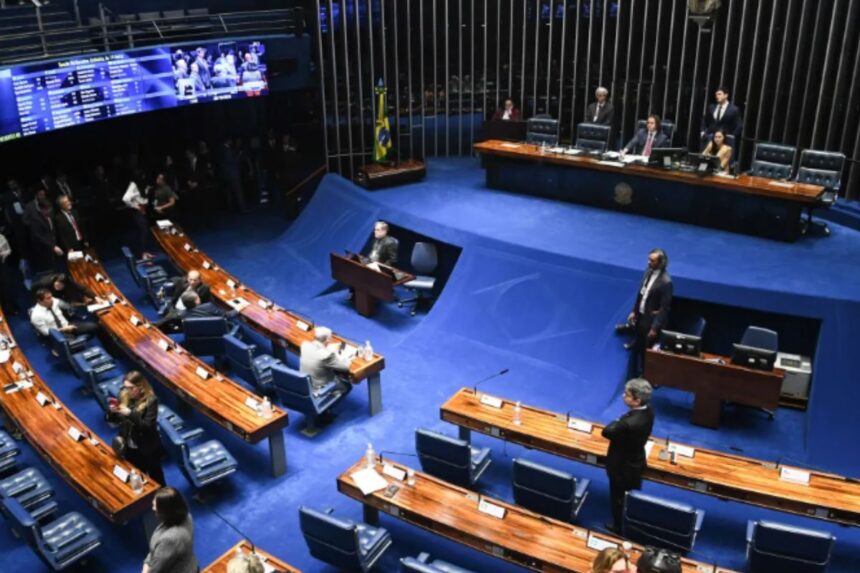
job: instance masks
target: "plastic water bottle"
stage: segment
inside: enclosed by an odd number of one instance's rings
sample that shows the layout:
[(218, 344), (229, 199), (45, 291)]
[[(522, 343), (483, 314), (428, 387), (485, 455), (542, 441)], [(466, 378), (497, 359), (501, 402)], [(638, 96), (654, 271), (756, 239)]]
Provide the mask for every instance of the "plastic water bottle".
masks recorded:
[(260, 410), (260, 415), (265, 419), (271, 419), (273, 415), (273, 411), (271, 403), (268, 397), (264, 397)]
[(129, 476), (129, 482), (134, 493), (138, 494), (142, 493), (144, 489), (143, 485), (143, 481), (141, 477), (136, 470), (132, 470)]
[(375, 467), (375, 461), (376, 455), (371, 443), (367, 443), (367, 448), (365, 454), (365, 468), (367, 469)]
[(415, 486), (415, 473), (414, 469), (408, 469), (407, 472), (407, 484), (410, 488)]
[(513, 423), (516, 425), (522, 425), (521, 414), (521, 402), (517, 401), (514, 408), (514, 416)]
[(371, 360), (373, 357), (373, 349), (369, 340), (365, 342), (362, 352), (362, 357), (366, 360)]

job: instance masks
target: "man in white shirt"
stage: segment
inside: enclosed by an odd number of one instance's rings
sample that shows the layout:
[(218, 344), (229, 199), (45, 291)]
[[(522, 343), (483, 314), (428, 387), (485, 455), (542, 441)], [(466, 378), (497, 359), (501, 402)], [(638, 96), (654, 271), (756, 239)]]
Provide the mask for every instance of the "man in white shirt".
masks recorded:
[(36, 293), (37, 304), (30, 311), (31, 323), (41, 337), (48, 337), (50, 329), (55, 329), (70, 338), (78, 335), (95, 333), (98, 329), (98, 325), (92, 322), (82, 321), (70, 322), (63, 313), (70, 308), (66, 302), (54, 297), (48, 289), (39, 289)]
[(300, 349), (300, 371), (310, 376), (314, 392), (321, 390), (330, 383), (336, 384), (342, 391), (347, 392), (351, 389), (350, 383), (344, 379), (348, 372), (354, 353), (346, 351), (344, 344), (332, 344), (332, 331), (325, 327), (315, 327), (314, 332), (314, 340), (302, 342)]

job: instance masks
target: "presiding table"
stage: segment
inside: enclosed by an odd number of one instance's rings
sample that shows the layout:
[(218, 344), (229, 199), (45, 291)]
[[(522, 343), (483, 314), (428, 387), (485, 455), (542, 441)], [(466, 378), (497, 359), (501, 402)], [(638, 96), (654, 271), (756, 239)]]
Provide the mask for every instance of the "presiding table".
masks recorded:
[(286, 472), (286, 456), (283, 430), (288, 424), (287, 412), (273, 405), (271, 418), (265, 419), (252, 404), (259, 405), (263, 399), (227, 377), (187, 351), (145, 319), (144, 315), (128, 302), (112, 281), (104, 268), (91, 251), (83, 257), (68, 262), (69, 271), (74, 281), (90, 290), (96, 295), (113, 303), (109, 308), (97, 312), (97, 318), (104, 331), (143, 369), (172, 391), (182, 400), (207, 416), (216, 423), (247, 442), (256, 443), (268, 437), (272, 471), (276, 477)]
[[(693, 449), (691, 458), (682, 454), (689, 446), (672, 441), (670, 447), (677, 450), (674, 464), (667, 452), (667, 440), (653, 437), (649, 444), (644, 479), (721, 498), (852, 526), (860, 526), (860, 480), (798, 467), (792, 467), (702, 448)], [(464, 388), (453, 395), (441, 408), (441, 419), (459, 426), (461, 439), (469, 440), (472, 430), (517, 444), (595, 466), (604, 466), (609, 443), (601, 434), (603, 425), (522, 404), (520, 425), (514, 423), (514, 402)], [(804, 476), (808, 483), (801, 483)]]
[[(376, 523), (380, 511), (471, 548), (534, 571), (566, 573), (588, 573), (598, 551), (597, 546), (609, 544), (619, 547), (624, 540), (540, 515), (519, 506), (485, 496), (416, 470), (414, 486), (382, 474), (383, 466), (378, 462), (374, 468), (388, 483), (398, 486), (397, 491), (388, 498), (384, 489), (365, 496), (351, 475), (365, 467), (363, 458), (337, 477), (338, 491), (364, 504), (364, 521)], [(726, 569), (684, 558), (682, 564), (684, 573), (710, 572), (717, 573), (732, 573)], [(478, 509), (481, 503), (504, 509), (504, 515), (499, 518)], [(642, 553), (643, 547), (634, 545), (630, 552), (631, 561), (637, 562)], [(386, 460), (385, 464), (405, 472), (411, 468)]]
[(227, 573), (227, 564), (239, 553), (249, 554), (254, 553), (262, 560), (267, 573), (301, 573), (301, 571), (284, 562), (258, 547), (254, 546), (247, 540), (242, 540), (201, 571), (201, 573)]
[(542, 152), (537, 145), (490, 140), (474, 144), (474, 150), (481, 155), (486, 172), (486, 184), (491, 188), (564, 200), (589, 205), (789, 241), (795, 241), (802, 231), (801, 214), (804, 209), (820, 205), (818, 199), (825, 190), (822, 186), (743, 175), (737, 177), (717, 175), (701, 175), (691, 172), (604, 160), (584, 154)]
[[(216, 264), (195, 246), (181, 228), (172, 223), (164, 228), (152, 227), (152, 231), (159, 244), (176, 267), (185, 272), (196, 270), (200, 272), (203, 282), (210, 287), (210, 293), (214, 300), (225, 307), (237, 310), (243, 322), (272, 341), (273, 355), (284, 360), (286, 349), (298, 354), (302, 342), (313, 339), (313, 324), (310, 320), (277, 305), (248, 287)], [(367, 378), (369, 409), (371, 417), (382, 410), (381, 372), (385, 366), (384, 358), (375, 352), (370, 360), (357, 356), (352, 360), (349, 372), (350, 381), (355, 385)], [(336, 343), (342, 342), (357, 347), (355, 343), (335, 334), (332, 339)]]
[[(145, 519), (151, 511), (152, 497), (161, 485), (150, 479), (145, 479), (143, 492), (136, 494), (130, 484), (120, 480), (114, 473), (115, 466), (129, 473), (134, 467), (128, 462), (119, 458), (110, 447), (95, 434), (61, 402), (39, 375), (34, 373), (30, 364), (21, 349), (16, 345), (8, 324), (0, 311), (0, 334), (14, 345), (6, 362), (0, 364), (0, 378), (3, 388), (0, 392), (0, 406), (10, 422), (18, 428), (32, 446), (58, 474), (80, 495), (109, 521), (120, 525), (138, 516)], [(80, 439), (74, 440), (68, 431), (74, 427), (81, 435)], [(39, 396), (43, 396), (44, 405), (40, 405)]]

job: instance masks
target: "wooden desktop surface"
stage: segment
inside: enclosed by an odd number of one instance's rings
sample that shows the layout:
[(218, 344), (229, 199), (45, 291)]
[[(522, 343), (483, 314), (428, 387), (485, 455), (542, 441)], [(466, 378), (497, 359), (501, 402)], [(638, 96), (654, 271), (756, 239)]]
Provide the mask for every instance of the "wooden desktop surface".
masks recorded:
[[(137, 363), (180, 397), (223, 427), (250, 443), (255, 443), (281, 431), (288, 423), (287, 412), (273, 405), (273, 418), (265, 419), (245, 403), (248, 397), (260, 402), (263, 398), (246, 389), (188, 352), (153, 325), (149, 324), (141, 313), (123, 296), (114, 283), (95, 279), (98, 274), (110, 281), (107, 272), (96, 258), (94, 252), (89, 252), (90, 260), (82, 259), (68, 262), (68, 268), (73, 279), (107, 301), (112, 294), (123, 301), (97, 313), (103, 329), (123, 347)], [(197, 373), (198, 368), (205, 370), (210, 376), (204, 381)], [(130, 321), (134, 315), (146, 324), (133, 325)], [(161, 341), (170, 344), (170, 351), (164, 351), (159, 345)]]
[(695, 173), (667, 170), (640, 165), (629, 164), (622, 167), (601, 163), (601, 160), (584, 154), (572, 155), (549, 153), (541, 154), (537, 145), (523, 143), (514, 143), (497, 140), (489, 140), (475, 144), (473, 148), (476, 152), (498, 157), (542, 162), (578, 168), (627, 174), (647, 177), (697, 186), (716, 187), (726, 190), (780, 199), (786, 201), (813, 205), (824, 190), (823, 186), (793, 182), (785, 182), (759, 177), (744, 175), (734, 178), (713, 175), (701, 176)]
[[(122, 482), (112, 473), (117, 465), (130, 472), (134, 467), (130, 463), (117, 457), (110, 446), (103, 441), (66, 407), (37, 373), (28, 377), (34, 386), (10, 393), (0, 390), (0, 405), (6, 414), (21, 431), (31, 445), (61, 477), (91, 505), (110, 521), (119, 524), (151, 510), (152, 497), (160, 486), (148, 478), (140, 495), (134, 493), (130, 485)], [(16, 363), (20, 364), (24, 372), (33, 372), (32, 367), (20, 347), (16, 345), (11, 351), (8, 361), (0, 365), (0, 379), (3, 387), (21, 377), (13, 370)], [(0, 333), (14, 341), (9, 325), (0, 311)], [(67, 434), (70, 426), (77, 428), (85, 437), (76, 442)], [(36, 398), (39, 391), (53, 402), (41, 407)], [(53, 404), (60, 405), (57, 410)]]
[[(252, 549), (251, 544), (246, 540), (242, 540), (223, 554), (204, 569), (201, 573), (227, 573), (227, 564), (237, 555), (237, 550), (241, 550), (244, 554), (250, 554)], [(254, 553), (260, 557), (265, 559), (265, 563), (274, 568), (276, 571), (286, 573), (301, 573), (301, 571), (284, 562), (261, 548), (254, 546)]]
[[(383, 489), (364, 497), (350, 475), (364, 468), (362, 458), (337, 478), (338, 491), (365, 505), (469, 547), (534, 571), (577, 573), (588, 573), (598, 551), (587, 546), (589, 534), (620, 546), (623, 540), (608, 534), (592, 532), (584, 528), (540, 515), (513, 504), (483, 496), (483, 499), (506, 510), (504, 517), (500, 519), (477, 510), (479, 494), (415, 470), (415, 485), (411, 486), (384, 475), (387, 482), (398, 484), (399, 490), (388, 499)], [(714, 567), (684, 558), (683, 572), (714, 571)], [(643, 547), (634, 545), (631, 554), (632, 561), (638, 561)], [(396, 468), (407, 471), (407, 466), (385, 460)], [(382, 465), (376, 464), (376, 471), (382, 475)], [(717, 573), (730, 573), (726, 569), (718, 568)]]
[[(204, 283), (208, 285), (213, 298), (226, 307), (233, 308), (229, 301), (239, 296), (250, 303), (238, 313), (244, 322), (268, 338), (298, 354), (301, 343), (313, 339), (312, 329), (304, 330), (298, 326), (299, 321), (312, 326), (312, 321), (275, 305), (265, 309), (260, 306), (260, 300), (269, 305), (272, 301), (260, 295), (224, 270), (197, 248), (188, 236), (178, 226), (173, 225), (177, 232), (173, 234), (170, 230), (161, 230), (157, 226), (152, 228), (154, 236), (164, 251), (177, 267), (184, 272), (198, 269)], [(376, 352), (370, 361), (359, 357), (354, 358), (350, 367), (350, 379), (354, 383), (378, 374), (385, 368), (384, 358)], [(345, 342), (358, 347), (358, 344), (334, 334), (334, 342)], [(228, 279), (241, 286), (234, 290), (227, 285)]]
[[(665, 439), (653, 438), (654, 442), (643, 477), (649, 480), (705, 494), (852, 526), (860, 526), (860, 480), (812, 470), (808, 486), (781, 480), (778, 464), (696, 447), (693, 459), (677, 455), (675, 464), (660, 459), (660, 453), (665, 447)], [(590, 433), (568, 429), (566, 415), (522, 404), (521, 425), (513, 424), (514, 402), (504, 400), (501, 409), (483, 405), (472, 389), (462, 388), (441, 407), (441, 418), (460, 427), (592, 465), (604, 466), (609, 441), (601, 436), (603, 425), (594, 423)]]

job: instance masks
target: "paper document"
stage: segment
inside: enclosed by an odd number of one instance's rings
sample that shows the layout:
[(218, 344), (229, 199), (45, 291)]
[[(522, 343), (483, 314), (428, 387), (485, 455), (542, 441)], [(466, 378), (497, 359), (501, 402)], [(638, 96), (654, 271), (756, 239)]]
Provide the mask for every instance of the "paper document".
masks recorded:
[(648, 163), (648, 157), (641, 155), (637, 155), (627, 154), (620, 157), (620, 161), (625, 164), (636, 163), (634, 162), (644, 163)]
[(240, 297), (235, 298), (231, 299), (227, 303), (233, 308), (238, 311), (240, 311), (247, 307), (250, 303), (245, 299)]
[(159, 228), (160, 229), (164, 230), (169, 228), (173, 226), (172, 222), (169, 220), (163, 219), (165, 220), (157, 220), (156, 223)]
[(587, 542), (587, 547), (594, 550), (599, 551), (608, 548), (617, 548), (618, 544), (611, 541), (600, 538), (593, 535), (589, 535)]
[(501, 147), (507, 148), (511, 148), (515, 149), (520, 147), (520, 144), (512, 143), (503, 143), (502, 142)]
[(368, 495), (377, 491), (384, 490), (388, 484), (386, 480), (373, 468), (368, 468), (352, 473), (350, 477), (352, 478), (356, 485), (361, 491), (363, 495)]
[(618, 167), (622, 167), (626, 164), (620, 161), (610, 161), (602, 160), (597, 162), (599, 163), (597, 164), (612, 166)]
[(579, 149), (573, 148), (569, 148), (562, 152), (566, 155), (577, 155), (583, 152)]
[(769, 181), (768, 184), (769, 185), (788, 188), (793, 188), (796, 184), (792, 182), (787, 182), (783, 181), (773, 180), (774, 181)]
[(89, 313), (95, 313), (101, 310), (109, 308), (111, 305), (111, 303), (106, 301), (107, 302), (97, 303), (91, 304), (86, 307)]

